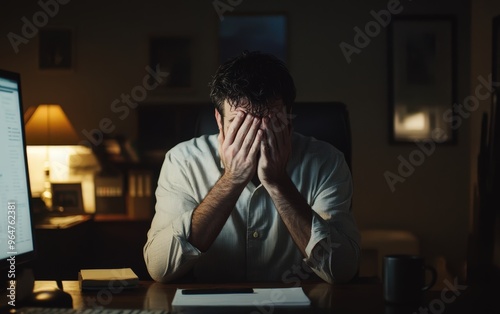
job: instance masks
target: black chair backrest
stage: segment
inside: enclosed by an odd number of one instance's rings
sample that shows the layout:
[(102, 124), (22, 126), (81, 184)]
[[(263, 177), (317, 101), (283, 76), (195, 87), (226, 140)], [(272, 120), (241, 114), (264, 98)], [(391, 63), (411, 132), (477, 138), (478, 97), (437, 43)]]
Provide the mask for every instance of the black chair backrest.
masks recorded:
[[(338, 149), (343, 152), (346, 162), (352, 171), (351, 161), (352, 155), (351, 133), (349, 117), (346, 105), (340, 102), (296, 102), (292, 108), (292, 122), (294, 131), (330, 143)], [(195, 129), (195, 136), (206, 134), (213, 134), (218, 132), (218, 128), (215, 120), (213, 107), (208, 106), (201, 109), (198, 116)]]

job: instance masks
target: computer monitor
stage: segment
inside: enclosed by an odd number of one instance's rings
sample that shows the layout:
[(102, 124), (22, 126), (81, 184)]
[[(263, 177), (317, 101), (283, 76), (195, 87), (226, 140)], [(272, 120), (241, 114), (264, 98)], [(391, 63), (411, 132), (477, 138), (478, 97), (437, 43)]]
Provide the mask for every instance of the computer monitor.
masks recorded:
[(7, 71), (0, 70), (0, 192), (0, 266), (1, 276), (9, 280), (13, 280), (20, 276), (21, 268), (25, 262), (33, 260), (35, 251), (31, 217), (30, 200), (31, 193), (30, 189), (25, 141), (20, 74)]

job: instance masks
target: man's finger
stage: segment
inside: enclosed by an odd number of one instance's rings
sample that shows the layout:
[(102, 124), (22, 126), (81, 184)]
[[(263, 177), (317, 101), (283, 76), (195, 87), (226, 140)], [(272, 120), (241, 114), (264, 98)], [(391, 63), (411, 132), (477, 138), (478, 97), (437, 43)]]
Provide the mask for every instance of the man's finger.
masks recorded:
[(276, 144), (276, 138), (274, 132), (272, 128), (272, 123), (270, 123), (270, 118), (265, 116), (264, 120), (266, 133), (265, 142), (267, 146), (266, 148), (268, 155), (268, 157), (273, 157), (276, 152), (277, 147)]
[(237, 131), (236, 136), (233, 142), (236, 146), (236, 147), (241, 148), (244, 144), (245, 139), (246, 141), (247, 134), (252, 126), (253, 124), (254, 118), (251, 114), (246, 114), (246, 116), (243, 122), (240, 127)]
[(224, 141), (224, 133), (221, 127), (219, 127), (219, 134), (218, 136), (219, 144), (223, 145), (222, 144)]
[(256, 139), (256, 136), (260, 127), (261, 121), (262, 120), (256, 117), (253, 117), (252, 123), (244, 139), (244, 141), (241, 147), (242, 151), (248, 152)]
[(225, 144), (228, 146), (232, 144), (234, 141), (236, 137), (236, 135), (239, 129), (245, 118), (245, 113), (242, 111), (238, 111), (234, 119), (231, 123), (229, 127), (227, 132)]
[(251, 147), (249, 153), (250, 158), (255, 158), (257, 154), (261, 149), (261, 145), (264, 132), (260, 129), (258, 129), (256, 133), (256, 135)]

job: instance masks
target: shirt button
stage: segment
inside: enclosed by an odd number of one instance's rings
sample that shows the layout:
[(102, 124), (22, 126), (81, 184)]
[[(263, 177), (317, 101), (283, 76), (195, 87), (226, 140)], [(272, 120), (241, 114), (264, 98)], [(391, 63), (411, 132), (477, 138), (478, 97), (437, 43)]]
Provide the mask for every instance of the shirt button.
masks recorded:
[(254, 231), (252, 235), (254, 239), (255, 238), (258, 238), (259, 237), (259, 233), (256, 231)]

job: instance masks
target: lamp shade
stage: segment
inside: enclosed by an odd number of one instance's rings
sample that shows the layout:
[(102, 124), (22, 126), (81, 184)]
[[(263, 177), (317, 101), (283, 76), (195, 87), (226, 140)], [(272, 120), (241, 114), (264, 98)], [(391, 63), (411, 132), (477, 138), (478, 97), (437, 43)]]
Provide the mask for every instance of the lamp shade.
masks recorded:
[(79, 138), (74, 128), (62, 109), (60, 105), (54, 104), (41, 104), (36, 109), (26, 123), (25, 127), (26, 141), (28, 145), (77, 145), (79, 141)]

